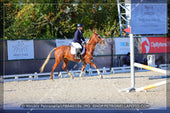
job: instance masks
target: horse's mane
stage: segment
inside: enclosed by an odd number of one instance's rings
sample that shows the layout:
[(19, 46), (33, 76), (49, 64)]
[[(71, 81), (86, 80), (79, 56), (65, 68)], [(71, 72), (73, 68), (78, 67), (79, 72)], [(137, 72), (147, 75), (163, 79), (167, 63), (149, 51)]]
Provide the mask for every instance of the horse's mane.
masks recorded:
[[(89, 42), (91, 39), (93, 35), (92, 35), (86, 43), (90, 43)], [(98, 34), (95, 32), (93, 32), (93, 34)]]
[(92, 37), (90, 37), (86, 43), (90, 43), (89, 42), (91, 38)]

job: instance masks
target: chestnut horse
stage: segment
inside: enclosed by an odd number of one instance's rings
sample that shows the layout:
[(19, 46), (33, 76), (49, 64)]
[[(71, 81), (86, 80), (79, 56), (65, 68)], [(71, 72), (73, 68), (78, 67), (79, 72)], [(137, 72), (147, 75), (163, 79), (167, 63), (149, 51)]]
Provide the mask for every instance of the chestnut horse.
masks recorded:
[[(45, 66), (48, 62), (52, 53), (53, 53), (54, 50), (55, 52), (55, 64), (53, 65), (50, 77), (51, 80), (53, 80), (53, 75), (54, 71), (60, 62), (63, 61), (63, 64), (62, 69), (66, 71), (71, 78), (73, 79), (73, 77), (71, 73), (66, 69), (67, 63), (68, 65), (69, 60), (72, 61), (77, 62), (81, 61), (78, 59), (74, 59), (75, 55), (72, 55), (71, 52), (71, 46), (62, 45), (62, 46), (55, 48), (52, 50), (50, 52), (42, 66), (41, 65), (40, 72), (43, 72)], [(80, 77), (82, 77), (82, 75), (87, 63), (88, 63), (92, 66), (97, 70), (98, 74), (101, 78), (103, 78), (100, 72), (97, 67), (91, 60), (93, 59), (93, 55), (95, 48), (95, 47), (97, 43), (104, 44), (104, 40), (101, 39), (100, 35), (96, 34), (98, 33), (93, 33), (93, 35), (91, 37), (87, 42), (85, 46), (86, 51), (85, 52), (82, 56), (83, 60), (82, 59), (83, 63), (83, 64), (79, 78)]]

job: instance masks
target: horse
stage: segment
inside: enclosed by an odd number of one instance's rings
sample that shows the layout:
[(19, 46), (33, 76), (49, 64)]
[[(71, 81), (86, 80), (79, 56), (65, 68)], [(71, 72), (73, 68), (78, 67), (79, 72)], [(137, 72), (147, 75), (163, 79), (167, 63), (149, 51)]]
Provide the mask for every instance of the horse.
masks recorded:
[[(71, 73), (66, 69), (68, 68), (66, 68), (69, 61), (80, 62), (80, 59), (75, 59), (74, 57), (76, 56), (71, 54), (71, 46), (63, 45), (59, 47), (55, 47), (55, 48), (51, 50), (43, 64), (40, 69), (40, 73), (43, 72), (44, 69), (50, 58), (52, 53), (54, 52), (52, 51), (55, 51), (54, 56), (55, 54), (55, 64), (53, 65), (50, 77), (51, 80), (53, 80), (53, 75), (54, 71), (61, 61), (63, 61), (63, 64), (62, 69), (65, 70), (72, 79), (74, 78)], [(105, 44), (104, 40), (100, 37), (101, 36), (97, 34), (99, 33), (93, 32), (92, 36), (90, 38), (85, 45), (86, 52), (85, 50), (85, 52), (82, 56), (83, 60), (82, 58), (83, 65), (79, 77), (82, 78), (82, 75), (87, 64), (88, 63), (96, 69), (100, 78), (104, 78), (103, 77), (97, 67), (92, 61), (93, 57), (93, 55), (95, 48), (96, 44)]]

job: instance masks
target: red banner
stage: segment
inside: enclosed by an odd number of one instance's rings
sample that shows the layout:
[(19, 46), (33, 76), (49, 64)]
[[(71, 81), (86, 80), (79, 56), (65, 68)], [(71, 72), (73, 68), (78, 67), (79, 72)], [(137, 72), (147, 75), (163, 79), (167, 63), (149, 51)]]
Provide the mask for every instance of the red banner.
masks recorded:
[(170, 52), (170, 37), (167, 38), (163, 37), (147, 37), (145, 38), (141, 38), (142, 48), (142, 53), (165, 53)]

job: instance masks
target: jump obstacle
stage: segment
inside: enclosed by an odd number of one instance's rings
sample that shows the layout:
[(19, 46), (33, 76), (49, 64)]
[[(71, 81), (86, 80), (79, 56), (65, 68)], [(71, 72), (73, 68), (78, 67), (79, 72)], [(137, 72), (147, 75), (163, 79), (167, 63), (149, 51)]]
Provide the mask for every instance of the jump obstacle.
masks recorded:
[(134, 63), (134, 66), (137, 67), (142, 68), (153, 71), (165, 74), (166, 76), (167, 72), (168, 71), (161, 69), (157, 68), (145, 65), (138, 63)]
[[(165, 84), (170, 82), (170, 80), (164, 80), (166, 81), (162, 81), (154, 84), (149, 85), (139, 88), (135, 89), (136, 92), (142, 91), (145, 90), (145, 91), (149, 89), (151, 89), (162, 85), (166, 85)], [(145, 65), (137, 63), (134, 63), (134, 66), (137, 67), (142, 68), (153, 71), (165, 74), (165, 75), (168, 74), (166, 70), (164, 70), (157, 68)]]
[(150, 89), (163, 85), (165, 85), (165, 84), (170, 82), (170, 80), (165, 81), (167, 80), (163, 81), (153, 84), (149, 85), (139, 88), (138, 87), (135, 91), (137, 92)]

